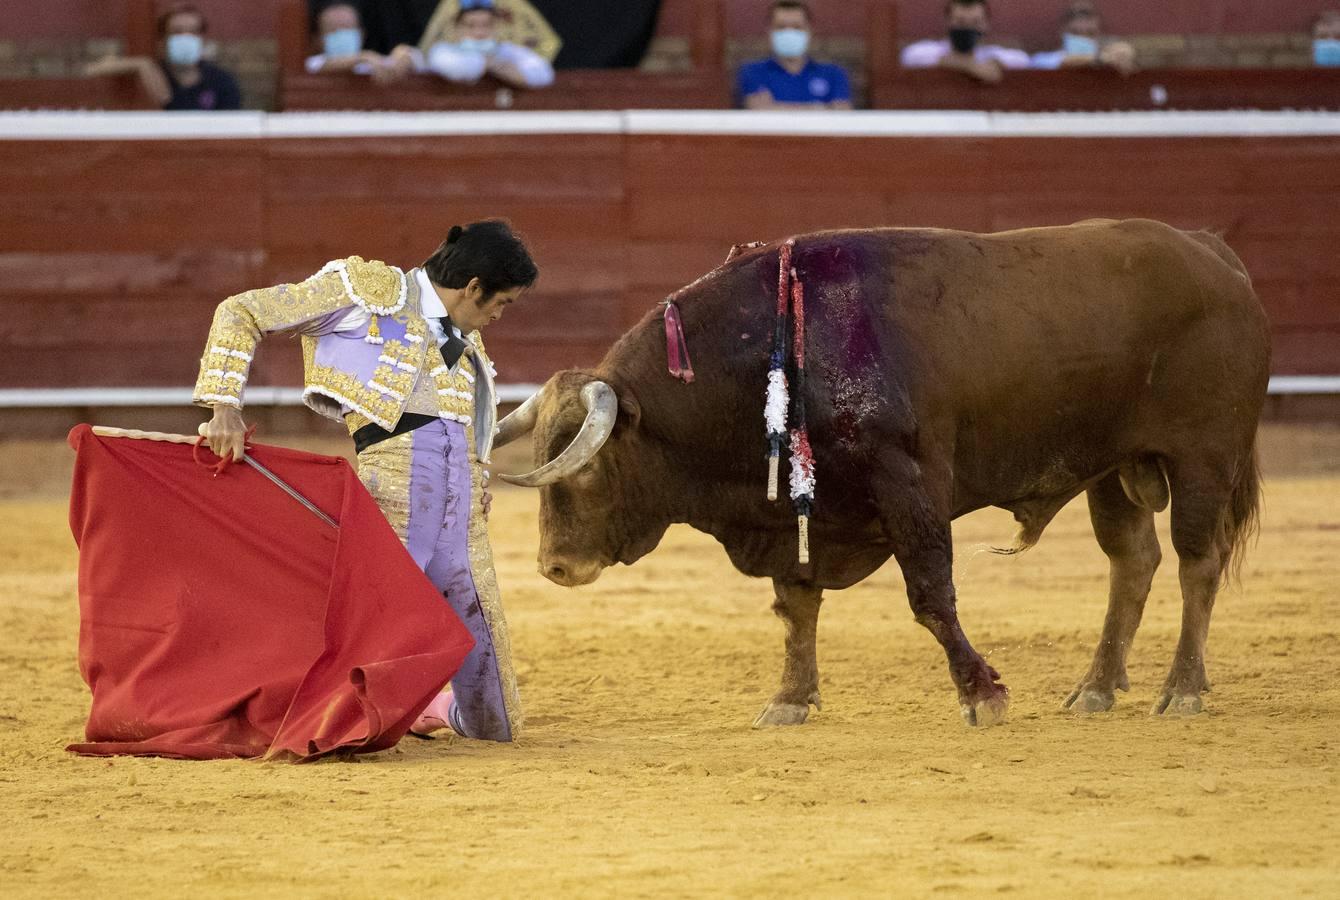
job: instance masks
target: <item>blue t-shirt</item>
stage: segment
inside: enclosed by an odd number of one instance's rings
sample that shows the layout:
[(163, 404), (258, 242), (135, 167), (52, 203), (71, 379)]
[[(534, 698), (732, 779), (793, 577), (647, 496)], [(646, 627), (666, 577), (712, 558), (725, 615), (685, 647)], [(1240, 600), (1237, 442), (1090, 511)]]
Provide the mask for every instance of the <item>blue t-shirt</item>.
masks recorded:
[(737, 82), (738, 101), (742, 106), (745, 99), (763, 89), (767, 89), (775, 101), (790, 103), (828, 103), (852, 100), (848, 74), (838, 65), (822, 63), (809, 59), (800, 73), (792, 74), (773, 58), (744, 64), (739, 70)]

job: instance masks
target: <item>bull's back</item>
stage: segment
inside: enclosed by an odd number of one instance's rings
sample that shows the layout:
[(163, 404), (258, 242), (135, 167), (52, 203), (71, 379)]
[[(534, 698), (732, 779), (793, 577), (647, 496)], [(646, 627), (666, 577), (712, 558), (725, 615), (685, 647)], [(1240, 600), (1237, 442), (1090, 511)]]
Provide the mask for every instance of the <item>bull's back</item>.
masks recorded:
[(900, 372), (927, 438), (953, 443), (957, 472), (968, 489), (976, 482), (983, 492), (1039, 493), (1087, 478), (1156, 439), (1161, 421), (1193, 417), (1213, 422), (1220, 406), (1261, 401), (1270, 354), (1264, 316), (1241, 262), (1217, 236), (1185, 233), (1155, 221), (1093, 222), (1066, 227), (1028, 229), (987, 235), (931, 230), (885, 231), (889, 286), (884, 300), (887, 326), (906, 357)]

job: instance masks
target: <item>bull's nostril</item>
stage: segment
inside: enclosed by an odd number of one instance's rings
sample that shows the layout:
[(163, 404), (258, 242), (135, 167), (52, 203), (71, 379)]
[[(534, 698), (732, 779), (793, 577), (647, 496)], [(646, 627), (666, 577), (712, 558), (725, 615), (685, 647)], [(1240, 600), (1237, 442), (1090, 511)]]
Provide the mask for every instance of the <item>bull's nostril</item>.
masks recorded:
[(567, 571), (563, 566), (555, 565), (554, 566), (550, 566), (546, 574), (550, 579), (560, 581), (566, 579), (567, 575)]

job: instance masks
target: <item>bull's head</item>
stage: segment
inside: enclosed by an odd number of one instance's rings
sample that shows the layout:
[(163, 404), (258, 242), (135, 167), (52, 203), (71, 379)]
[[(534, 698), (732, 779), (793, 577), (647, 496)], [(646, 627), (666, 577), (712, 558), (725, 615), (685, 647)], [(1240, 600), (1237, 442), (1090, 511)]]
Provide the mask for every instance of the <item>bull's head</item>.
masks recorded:
[(525, 475), (501, 475), (510, 484), (541, 489), (539, 570), (546, 578), (568, 587), (592, 583), (605, 567), (617, 562), (629, 562), (654, 548), (666, 526), (652, 527), (629, 500), (629, 490), (637, 494), (636, 482), (651, 473), (641, 471), (635, 446), (637, 407), (631, 398), (619, 398), (611, 385), (580, 372), (560, 372), (542, 389), (501, 422), (494, 446), (500, 446), (531, 432), (537, 469)]

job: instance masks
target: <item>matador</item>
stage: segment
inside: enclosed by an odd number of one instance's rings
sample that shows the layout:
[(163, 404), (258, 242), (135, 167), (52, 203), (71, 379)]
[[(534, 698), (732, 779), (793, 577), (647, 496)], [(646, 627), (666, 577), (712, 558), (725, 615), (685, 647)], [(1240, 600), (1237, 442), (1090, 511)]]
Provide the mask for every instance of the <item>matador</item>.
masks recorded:
[(215, 312), (194, 394), (195, 402), (213, 408), (213, 419), (201, 428), (217, 455), (240, 459), (245, 451), (246, 428), (240, 411), (250, 363), (264, 334), (287, 332), (300, 334), (304, 358), (304, 403), (318, 413), (344, 422), (354, 440), (359, 476), (416, 562), (469, 629), (476, 645), (445, 691), (420, 716), (411, 730), (422, 735), (446, 726), (467, 737), (510, 742), (520, 725), (520, 709), (508, 638), (487, 532), (486, 465), (493, 445), (496, 417), (495, 373), (479, 333), (534, 283), (538, 272), (523, 242), (504, 221), (489, 220), (452, 228), (447, 238), (423, 265), (408, 271), (355, 256), (330, 262), (305, 281), (246, 292), (226, 299)]

